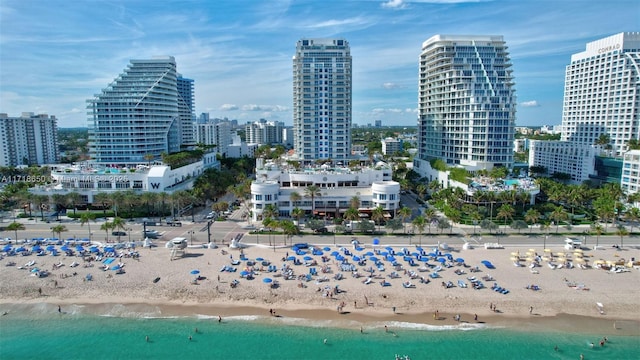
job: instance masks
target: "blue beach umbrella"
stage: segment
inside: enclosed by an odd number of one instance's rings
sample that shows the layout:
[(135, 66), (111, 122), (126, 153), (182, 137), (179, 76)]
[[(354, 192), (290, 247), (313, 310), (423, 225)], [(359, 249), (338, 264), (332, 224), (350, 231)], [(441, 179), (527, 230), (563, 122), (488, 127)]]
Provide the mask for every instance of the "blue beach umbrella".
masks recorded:
[(332, 250), (328, 247), (324, 247), (323, 250), (325, 251), (329, 251)]
[(48, 245), (46, 248), (47, 251), (53, 251), (55, 248), (55, 246), (53, 245)]
[(304, 257), (303, 259), (307, 261), (313, 260), (314, 259), (310, 256), (304, 256)]
[(378, 238), (374, 238), (373, 241), (373, 245), (379, 245), (380, 241)]
[(464, 263), (464, 259), (462, 258), (457, 258), (455, 261), (459, 263)]
[(379, 260), (377, 257), (373, 256), (372, 256), (368, 259), (375, 262)]
[(353, 256), (353, 260), (355, 261), (359, 261), (362, 259), (358, 256)]
[(115, 266), (111, 267), (111, 270), (119, 270), (121, 268), (120, 265), (113, 265)]
[(257, 256), (256, 261), (264, 261), (264, 259), (260, 257), (258, 257)]
[(96, 247), (91, 247), (90, 250), (90, 252), (94, 253), (98, 253), (99, 251), (100, 250)]
[(335, 256), (339, 255), (339, 252), (337, 251), (333, 251), (331, 254), (331, 256)]
[(192, 270), (190, 273), (190, 274), (195, 275), (199, 274), (201, 272), (198, 270)]
[(437, 261), (441, 263), (445, 263), (446, 261), (446, 259), (442, 257), (438, 258)]
[(243, 271), (240, 273), (241, 277), (245, 277), (245, 276), (249, 275), (250, 272), (247, 271)]
[(341, 261), (345, 259), (343, 255), (337, 255), (336, 258), (336, 260)]
[(389, 246), (384, 248), (387, 250), (390, 251), (394, 250), (393, 249), (393, 248)]
[(286, 259), (289, 261), (293, 261), (297, 258), (294, 256), (290, 256)]
[(265, 278), (261, 281), (263, 281), (263, 283), (268, 283), (266, 284), (271, 283), (274, 281), (270, 278)]
[(374, 254), (374, 253), (370, 251), (364, 254), (366, 256), (373, 256)]
[(12, 246), (11, 245), (7, 245), (3, 248), (3, 252), (7, 252), (11, 250), (12, 248)]
[(21, 246), (21, 247), (18, 248), (14, 251), (17, 252), (23, 252), (27, 250), (25, 248)]
[(416, 246), (416, 250), (420, 252), (424, 251), (423, 250), (423, 248), (418, 246), (417, 248)]

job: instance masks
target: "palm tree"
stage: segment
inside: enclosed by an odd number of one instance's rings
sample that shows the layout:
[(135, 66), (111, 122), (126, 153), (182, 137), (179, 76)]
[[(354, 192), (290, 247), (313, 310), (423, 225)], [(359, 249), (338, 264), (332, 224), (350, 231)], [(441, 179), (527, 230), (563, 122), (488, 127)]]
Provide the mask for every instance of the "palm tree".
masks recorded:
[(108, 243), (109, 241), (109, 232), (112, 228), (112, 223), (107, 221), (106, 221), (101, 225), (100, 229), (105, 231), (106, 235), (105, 241)]
[(77, 207), (81, 200), (81, 195), (77, 192), (72, 192), (67, 194), (66, 193), (65, 198), (66, 204), (70, 205), (73, 209), (74, 213), (74, 217), (76, 215)]
[(65, 203), (66, 205), (66, 199), (65, 195), (59, 194), (53, 194), (51, 198), (54, 206), (54, 209), (57, 215), (57, 219), (59, 219), (59, 215), (61, 210), (64, 209), (66, 210)]
[(378, 231), (380, 231), (381, 222), (384, 218), (384, 210), (382, 206), (378, 206), (372, 210), (372, 220), (377, 223), (378, 227)]
[(622, 225), (618, 225), (616, 232), (616, 235), (620, 236), (621, 243), (620, 244), (620, 248), (624, 247), (623, 246), (623, 237), (629, 234), (628, 230)]
[(61, 239), (61, 234), (62, 232), (66, 232), (69, 230), (63, 225), (55, 225), (57, 226), (53, 226), (51, 230), (52, 230), (53, 233), (57, 234), (59, 239)]
[(558, 232), (559, 224), (561, 221), (565, 221), (568, 219), (568, 215), (564, 208), (561, 206), (557, 206), (550, 215), (550, 218), (555, 222), (556, 228), (556, 235)]
[(351, 207), (344, 212), (344, 218), (345, 220), (356, 221), (359, 219), (359, 213), (358, 209)]
[(421, 183), (416, 186), (416, 191), (418, 194), (419, 199), (422, 199), (427, 190), (428, 189), (426, 185), (422, 183)]
[(148, 162), (148, 166), (150, 166), (150, 162), (156, 157), (152, 154), (148, 153), (143, 156), (146, 161)]
[(80, 215), (80, 220), (81, 228), (84, 224), (88, 224), (89, 237), (91, 240), (92, 232), (91, 234), (90, 222), (95, 220), (95, 214), (92, 213), (88, 211), (85, 212)]
[[(111, 223), (111, 228), (115, 230), (125, 230), (125, 227), (126, 223), (122, 218), (116, 217), (115, 217)], [(118, 237), (118, 242), (120, 242), (120, 233), (118, 233), (117, 239)]]
[(18, 230), (26, 230), (25, 225), (21, 223), (17, 222), (11, 222), (6, 228), (7, 231), (14, 231), (15, 239), (16, 243), (18, 239)]
[[(530, 223), (531, 226), (535, 225), (538, 221), (540, 219), (541, 215), (536, 209), (529, 209), (525, 214), (524, 218), (527, 223)], [(531, 232), (532, 226), (531, 228), (530, 226), (530, 234)]]
[(304, 210), (297, 207), (294, 207), (291, 212), (291, 216), (295, 218), (298, 230), (299, 232), (300, 218), (304, 216), (305, 212)]
[(350, 200), (350, 207), (357, 209), (359, 209), (361, 205), (361, 201), (359, 196), (358, 195), (354, 195)]
[(403, 206), (399, 211), (398, 209), (398, 214), (402, 220), (403, 228), (403, 232), (406, 233), (406, 219), (411, 217), (412, 213), (412, 209), (405, 206)]
[(264, 208), (262, 214), (263, 214), (263, 218), (268, 218), (277, 219), (279, 214), (279, 212), (277, 206), (273, 204), (267, 204)]
[(509, 204), (505, 203), (498, 208), (498, 212), (496, 216), (497, 219), (504, 219), (505, 221), (505, 229), (507, 226), (507, 220), (512, 220), (515, 213), (515, 211), (513, 207)]
[(633, 229), (634, 225), (640, 218), (640, 209), (636, 208), (637, 207), (633, 207), (627, 211), (625, 215), (625, 219), (629, 222), (631, 229), (631, 233), (633, 233)]
[(96, 203), (100, 204), (103, 209), (103, 214), (106, 219), (106, 214), (106, 210), (109, 205), (110, 204), (112, 199), (111, 198), (108, 193), (102, 192), (98, 192), (100, 193), (95, 194), (93, 199), (94, 203)]
[(294, 191), (294, 192), (291, 193), (289, 197), (292, 204), (290, 205), (296, 207), (300, 205), (299, 203), (302, 199), (302, 197), (299, 193)]
[(595, 223), (591, 224), (591, 229), (596, 235), (596, 244), (595, 248), (597, 248), (599, 244), (599, 237), (604, 233), (604, 229), (601, 224), (600, 224)]
[(304, 189), (305, 197), (309, 197), (311, 198), (312, 206), (312, 216), (315, 215), (315, 198), (318, 197), (322, 196), (321, 192), (319, 187), (315, 185), (309, 185)]
[(437, 214), (435, 210), (432, 208), (426, 208), (422, 216), (426, 225), (427, 225), (429, 230), (429, 234), (431, 234), (430, 230), (432, 222), (437, 218)]
[(421, 215), (419, 215), (414, 218), (412, 222), (413, 228), (417, 229), (419, 233), (420, 237), (419, 240), (421, 245), (421, 242), (422, 236), (426, 222), (425, 217)]
[(110, 196), (113, 212), (114, 210), (114, 217), (118, 217), (118, 213), (121, 204), (124, 202), (124, 198), (125, 194), (121, 191), (116, 191), (112, 193), (111, 192)]

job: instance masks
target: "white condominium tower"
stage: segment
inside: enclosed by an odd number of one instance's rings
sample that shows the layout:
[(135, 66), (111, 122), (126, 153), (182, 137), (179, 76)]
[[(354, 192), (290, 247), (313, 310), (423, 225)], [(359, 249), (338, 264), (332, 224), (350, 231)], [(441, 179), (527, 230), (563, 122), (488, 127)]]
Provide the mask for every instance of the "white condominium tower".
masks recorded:
[(513, 147), (516, 105), (516, 100), (510, 59), (505, 42), (501, 36), (435, 35), (423, 43), (419, 66), (419, 107), (418, 132), (419, 157), (423, 160), (443, 159), (448, 165), (460, 165), (471, 171), (483, 169), (489, 170), (497, 166), (511, 167), (513, 163)]
[(601, 39), (586, 44), (586, 50), (571, 56), (571, 62), (566, 68), (562, 124), (563, 130), (561, 140), (587, 145), (594, 145), (601, 135), (605, 134), (609, 136), (613, 155), (621, 158), (626, 149), (626, 144), (631, 139), (639, 139), (640, 131), (640, 32), (625, 32)]
[(117, 164), (138, 163), (147, 162), (144, 155), (151, 155), (158, 160), (162, 153), (172, 153), (180, 151), (182, 145), (190, 145), (194, 144), (193, 125), (195, 114), (193, 108), (193, 80), (183, 78), (176, 72), (176, 63), (174, 57), (169, 56), (145, 60), (131, 60), (127, 68), (106, 88), (92, 99), (87, 100), (89, 115), (89, 149), (92, 159), (98, 163)]
[(307, 160), (324, 159), (345, 159), (351, 156), (352, 94), (352, 60), (348, 42), (343, 39), (302, 39), (297, 42), (296, 53), (293, 58), (293, 105), (294, 147), (296, 155), (301, 159)]

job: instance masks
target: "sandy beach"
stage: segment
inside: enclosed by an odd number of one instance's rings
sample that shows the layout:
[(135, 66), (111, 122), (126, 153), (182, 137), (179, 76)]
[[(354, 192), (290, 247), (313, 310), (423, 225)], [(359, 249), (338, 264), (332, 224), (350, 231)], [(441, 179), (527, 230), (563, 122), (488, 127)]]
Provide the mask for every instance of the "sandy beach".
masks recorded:
[[(0, 262), (0, 304), (29, 303), (48, 303), (67, 307), (75, 303), (93, 307), (99, 312), (102, 304), (121, 304), (144, 311), (156, 311), (164, 316), (198, 314), (215, 316), (250, 315), (269, 316), (271, 308), (280, 317), (307, 319), (311, 321), (333, 320), (348, 327), (395, 321), (439, 325), (481, 324), (521, 327), (531, 330), (542, 328), (594, 330), (640, 335), (640, 314), (638, 310), (638, 290), (640, 286), (640, 270), (631, 267), (621, 273), (594, 268), (597, 260), (628, 262), (631, 258), (640, 259), (640, 250), (634, 248), (585, 250), (580, 254), (560, 248), (543, 249), (515, 247), (502, 249), (439, 249), (443, 257), (450, 253), (453, 260), (442, 263), (432, 257), (427, 262), (417, 261), (413, 267), (399, 255), (403, 246), (393, 245), (399, 267), (394, 268), (384, 255), (374, 254), (384, 266), (383, 272), (369, 260), (359, 266), (343, 249), (368, 260), (367, 252), (387, 251), (383, 238), (381, 246), (367, 245), (356, 251), (352, 245), (312, 244), (323, 251), (323, 255), (297, 254), (289, 247), (274, 248), (250, 244), (241, 251), (248, 261), (255, 261), (252, 280), (241, 275), (242, 271), (251, 270), (245, 259), (232, 266), (231, 261), (240, 260), (241, 252), (224, 246), (216, 249), (187, 248), (186, 255), (170, 260), (170, 249), (162, 247), (136, 249), (140, 255), (138, 259), (122, 256), (111, 264), (124, 263), (124, 274), (102, 269), (100, 261), (85, 262), (81, 256), (5, 256)], [(354, 271), (341, 271), (341, 263), (332, 255), (335, 251), (344, 256), (360, 276), (355, 278)], [(50, 276), (42, 278), (31, 275), (33, 266), (50, 271)], [(285, 280), (281, 270), (285, 263), (291, 270), (294, 280)], [(471, 276), (484, 283), (482, 289), (472, 289)], [(574, 263), (574, 268), (551, 268), (548, 263), (561, 264)], [(538, 254), (541, 266), (532, 268), (528, 266)], [(505, 294), (490, 289), (495, 284), (509, 291)], [(318, 265), (306, 266), (304, 256), (309, 256)], [(369, 274), (364, 269), (375, 268), (370, 284), (366, 284)], [(267, 261), (278, 270), (270, 273), (262, 261)], [(279, 284), (275, 288), (263, 280), (268, 277)], [(286, 256), (295, 256), (302, 264), (296, 265)], [(481, 261), (489, 261), (496, 268), (488, 269)], [(441, 266), (436, 279), (428, 276), (437, 270), (436, 266)], [(422, 250), (426, 253), (434, 252), (433, 248), (425, 245)], [(228, 264), (235, 272), (219, 271)], [(317, 274), (306, 278), (311, 268), (316, 268)], [(588, 268), (581, 270), (579, 258), (583, 259)], [(405, 246), (410, 253), (417, 251), (415, 246)], [(23, 266), (32, 259), (36, 263), (30, 267)], [(409, 281), (413, 286), (408, 289), (402, 284)], [(398, 273), (397, 279), (389, 277), (392, 272)], [(522, 266), (514, 266), (516, 256)], [(335, 274), (342, 274), (342, 279), (336, 281)], [(458, 280), (468, 287), (459, 287)], [(383, 280), (391, 285), (382, 287)], [(16, 266), (5, 266), (14, 261)], [(451, 281), (451, 287), (442, 286)], [(80, 264), (71, 268), (73, 262)]]

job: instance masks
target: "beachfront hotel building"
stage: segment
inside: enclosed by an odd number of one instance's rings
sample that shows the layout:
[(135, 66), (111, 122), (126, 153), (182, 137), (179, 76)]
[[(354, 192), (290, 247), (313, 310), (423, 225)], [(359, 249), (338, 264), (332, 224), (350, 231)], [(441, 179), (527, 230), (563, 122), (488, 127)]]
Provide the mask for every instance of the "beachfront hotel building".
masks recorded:
[(85, 162), (71, 165), (67, 164), (52, 165), (51, 174), (51, 183), (30, 188), (29, 191), (34, 194), (51, 196), (55, 194), (65, 195), (72, 192), (79, 193), (82, 201), (89, 204), (93, 203), (95, 195), (99, 193), (110, 193), (129, 190), (139, 193), (143, 192), (170, 193), (181, 190), (191, 189), (196, 178), (209, 168), (220, 168), (220, 164), (217, 158), (217, 153), (210, 152), (204, 154), (201, 160), (176, 168), (160, 164), (150, 164), (144, 163), (120, 167), (108, 166), (93, 162)]
[(194, 145), (194, 137), (193, 122), (195, 118), (193, 94), (193, 80), (183, 78), (178, 73), (174, 57), (167, 56), (143, 60), (131, 60), (127, 68), (110, 84), (92, 99), (87, 100), (89, 139), (89, 152), (93, 161), (104, 164), (126, 165), (146, 162), (145, 155), (151, 155), (156, 159), (160, 159), (162, 153), (180, 152), (182, 146)]
[(440, 159), (450, 166), (461, 166), (471, 172), (483, 169), (490, 170), (494, 167), (502, 167), (511, 168), (513, 164), (513, 146), (516, 109), (516, 100), (514, 82), (508, 48), (502, 36), (464, 35), (436, 35), (423, 42), (419, 62), (419, 85), (418, 156), (414, 169), (424, 175), (430, 160)]
[(13, 167), (23, 165), (37, 165), (50, 164), (58, 162), (60, 158), (58, 146), (57, 125), (57, 119), (53, 116), (49, 116), (45, 114), (36, 115), (32, 112), (24, 112), (18, 117), (11, 117), (4, 113), (0, 113), (0, 166), (7, 167)]
[(352, 95), (352, 60), (349, 44), (346, 39), (302, 39), (297, 42), (296, 52), (293, 58), (293, 112), (294, 146), (296, 156), (302, 160), (330, 159), (343, 160), (351, 157)]
[(196, 144), (215, 145), (215, 149), (214, 150), (223, 156), (229, 156), (229, 147), (232, 143), (232, 124), (228, 121), (220, 121), (220, 119), (205, 119), (207, 120), (197, 121), (194, 126), (194, 135)]
[[(263, 211), (267, 205), (274, 205), (278, 209), (280, 217), (291, 217), (291, 211), (297, 207), (305, 211), (306, 215), (330, 218), (341, 218), (344, 213), (351, 205), (350, 200), (356, 195), (360, 200), (360, 206), (359, 210), (361, 217), (366, 218), (370, 217), (372, 210), (380, 206), (384, 211), (385, 217), (389, 218), (394, 217), (400, 206), (400, 186), (398, 182), (392, 180), (392, 168), (382, 162), (373, 167), (362, 167), (350, 168), (325, 164), (321, 166), (309, 165), (303, 168), (295, 169), (286, 164), (265, 163), (260, 157), (257, 161), (256, 178), (251, 187), (252, 221), (263, 221)], [(321, 195), (313, 198), (305, 197), (305, 188), (312, 185), (318, 186)], [(301, 200), (293, 202), (291, 198), (292, 193), (300, 194)]]
[(596, 150), (593, 145), (581, 144), (565, 141), (552, 141), (530, 140), (529, 145), (529, 154), (528, 163), (530, 167), (535, 166), (539, 166), (546, 169), (546, 174), (550, 176), (557, 173), (563, 173), (569, 175), (571, 183), (578, 184), (590, 179), (595, 173), (595, 164)]
[(621, 187), (623, 191), (627, 194), (638, 193), (640, 190), (640, 150), (632, 150), (625, 153), (623, 159), (621, 182)]
[(562, 122), (562, 140), (585, 145), (594, 145), (601, 135), (606, 134), (610, 137), (611, 156), (621, 158), (627, 149), (627, 142), (631, 139), (640, 139), (640, 32), (623, 32), (601, 39), (587, 43), (584, 51), (572, 55), (570, 64), (566, 66)]

